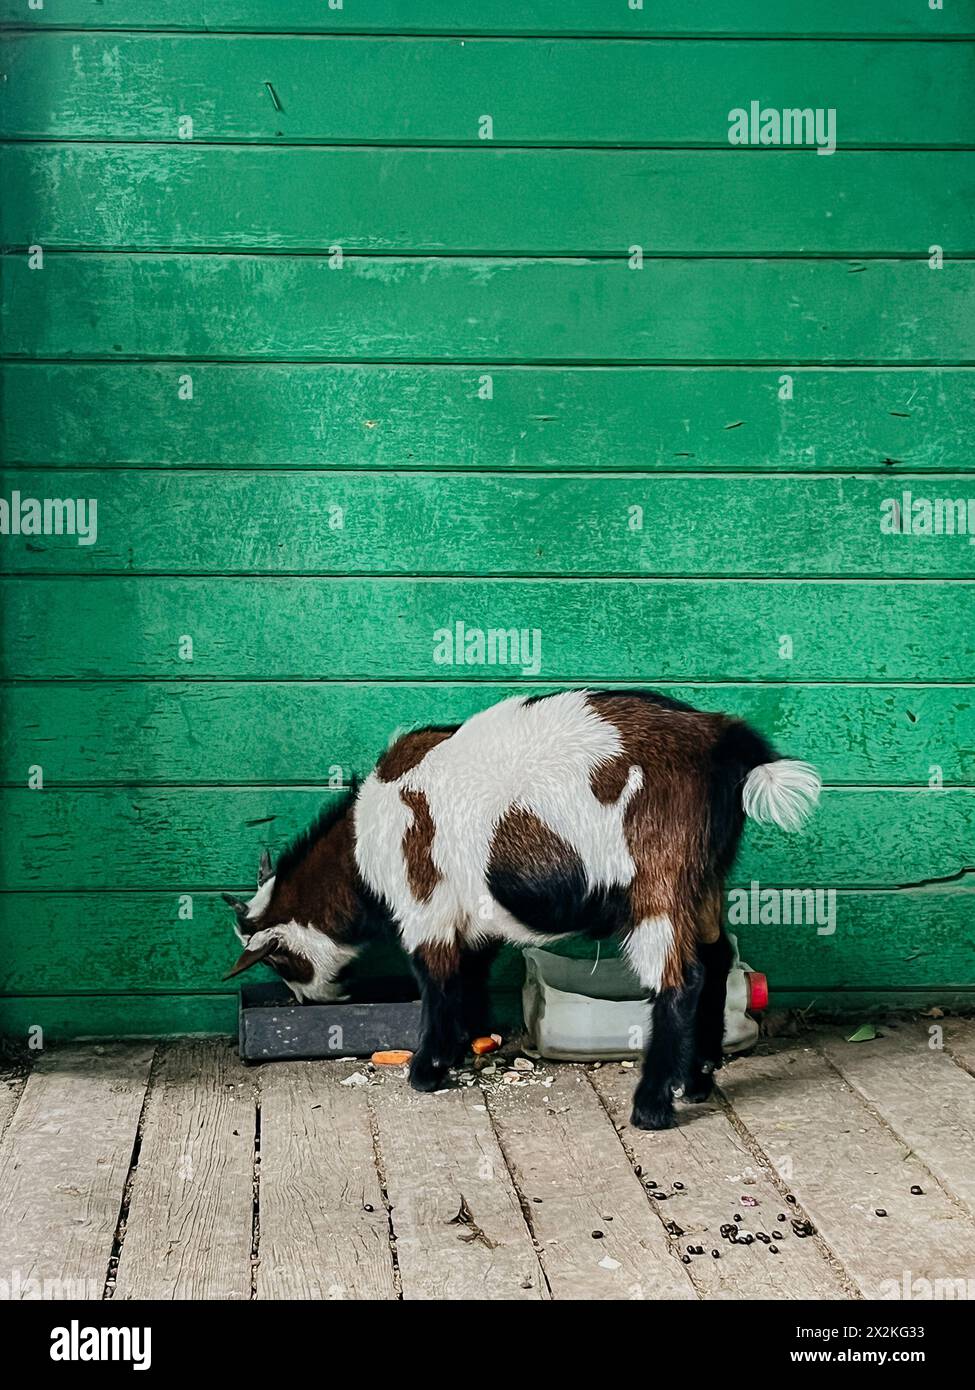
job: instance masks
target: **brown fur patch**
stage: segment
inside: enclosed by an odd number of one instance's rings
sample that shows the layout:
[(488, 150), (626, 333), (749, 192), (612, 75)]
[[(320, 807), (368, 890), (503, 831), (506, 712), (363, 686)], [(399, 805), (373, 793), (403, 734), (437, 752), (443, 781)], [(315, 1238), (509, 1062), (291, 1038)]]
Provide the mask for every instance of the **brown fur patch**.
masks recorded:
[(404, 834), (402, 846), (408, 880), (411, 890), (419, 902), (427, 902), (442, 877), (432, 858), (432, 848), (436, 831), (427, 799), (422, 791), (401, 789), (400, 798), (413, 813), (413, 821)]
[[(711, 751), (729, 721), (725, 716), (658, 705), (644, 697), (601, 692), (588, 698), (595, 713), (615, 726), (622, 740), (622, 752), (595, 770), (592, 781), (594, 795), (602, 801), (618, 799), (630, 767), (635, 764), (644, 769), (644, 785), (636, 791), (627, 807), (623, 826), (636, 871), (630, 889), (634, 921), (667, 914), (674, 926), (674, 941), (663, 971), (663, 987), (679, 987), (695, 953), (701, 930), (708, 862)], [(619, 787), (616, 797), (605, 794)]]
[[(281, 878), (276, 877), (271, 899), (266, 909), (252, 925), (254, 929), (294, 920), (320, 930), (336, 942), (349, 942), (355, 938), (353, 925), (360, 913), (359, 889), (361, 882), (354, 856), (353, 812), (352, 807), (310, 846), (307, 855)], [(292, 978), (301, 981), (305, 977), (297, 972)], [(309, 963), (309, 978), (314, 973)]]
[(499, 821), (492, 838), (488, 861), (488, 872), (522, 872), (527, 864), (541, 876), (566, 874), (573, 871), (582, 872), (583, 866), (580, 857), (572, 847), (531, 812), (516, 807), (509, 810)]
[(429, 751), (451, 736), (458, 726), (431, 727), (409, 732), (398, 739), (379, 759), (375, 768), (378, 779), (385, 783), (396, 781), (419, 764)]
[(314, 968), (310, 960), (300, 952), (282, 947), (271, 952), (269, 957), (282, 979), (288, 981), (305, 984), (311, 982), (314, 977)]
[(705, 944), (712, 944), (718, 940), (721, 934), (723, 907), (723, 895), (721, 885), (706, 890), (700, 910), (698, 920), (698, 940)]
[(461, 956), (459, 944), (456, 940), (449, 942), (437, 942), (422, 944), (412, 954), (420, 960), (434, 979), (443, 982), (455, 975), (459, 970)]
[(618, 801), (627, 783), (633, 760), (624, 752), (593, 769), (590, 778), (590, 783), (593, 794), (600, 803), (606, 805)]

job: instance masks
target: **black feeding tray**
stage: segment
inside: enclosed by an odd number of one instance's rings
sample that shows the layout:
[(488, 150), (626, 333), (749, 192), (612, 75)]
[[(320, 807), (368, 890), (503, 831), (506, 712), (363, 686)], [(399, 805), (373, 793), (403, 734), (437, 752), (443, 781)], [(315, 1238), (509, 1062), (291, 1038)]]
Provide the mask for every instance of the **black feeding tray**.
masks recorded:
[(356, 997), (357, 985), (351, 984), (349, 1002), (298, 1004), (284, 983), (274, 982), (243, 986), (240, 992), (239, 1015), (239, 1055), (246, 1062), (258, 1062), (285, 1059), (313, 1059), (371, 1055), (374, 1051), (388, 1049), (416, 1049), (419, 1039), (421, 1003), (411, 995), (408, 981), (369, 981), (368, 1000)]

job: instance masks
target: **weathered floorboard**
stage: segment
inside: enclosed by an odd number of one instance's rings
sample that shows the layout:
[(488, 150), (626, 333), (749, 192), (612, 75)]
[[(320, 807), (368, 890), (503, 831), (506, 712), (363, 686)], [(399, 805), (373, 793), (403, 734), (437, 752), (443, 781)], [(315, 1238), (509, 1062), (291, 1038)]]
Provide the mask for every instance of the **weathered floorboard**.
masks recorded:
[[(720, 1074), (720, 1084), (737, 1117), (791, 1187), (821, 1235), (865, 1298), (908, 1297), (915, 1280), (939, 1281), (975, 1278), (975, 1222), (942, 1191), (918, 1156), (870, 1112), (825, 1059), (812, 1049), (794, 1046), (730, 1063)], [(924, 1196), (911, 1195), (912, 1184), (922, 1187)]]
[[(658, 1190), (670, 1194), (659, 1206), (662, 1217), (681, 1226), (683, 1234), (672, 1242), (681, 1255), (691, 1246), (704, 1245), (704, 1256), (692, 1256), (687, 1272), (702, 1299), (842, 1299), (850, 1295), (843, 1277), (812, 1240), (796, 1240), (787, 1221), (785, 1236), (776, 1242), (777, 1256), (761, 1241), (735, 1246), (721, 1237), (720, 1228), (732, 1222), (736, 1212), (742, 1214), (741, 1232), (775, 1231), (777, 1215), (789, 1208), (767, 1171), (747, 1147), (719, 1104), (678, 1105), (678, 1127), (654, 1135), (628, 1127), (636, 1071), (608, 1064), (591, 1073), (591, 1081), (620, 1131), (622, 1141), (645, 1180), (655, 1181)], [(757, 1209), (741, 1204), (742, 1194), (758, 1200)], [(674, 1192), (673, 1181), (682, 1182), (683, 1188)]]
[(544, 1277), (491, 1124), (480, 1088), (463, 1087), (427, 1097), (414, 1094), (400, 1076), (385, 1076), (367, 1092), (378, 1123), (378, 1143), (389, 1203), (404, 1300), (530, 1300), (548, 1297)]
[(396, 1297), (387, 1215), (375, 1162), (372, 1128), (367, 1100), (360, 1087), (341, 1083), (357, 1069), (349, 1063), (275, 1063), (261, 1069), (260, 1252), (257, 1273), (257, 1297), (265, 1299), (384, 1300)]
[(846, 1042), (852, 1030), (822, 1035), (820, 1049), (849, 1083), (935, 1175), (942, 1185), (975, 1216), (975, 1081), (943, 1051), (937, 1030), (905, 1022), (896, 1028), (881, 1026), (882, 1037), (857, 1043)]
[(969, 1018), (945, 1019), (943, 1023), (946, 1050), (956, 1063), (970, 1074), (975, 1077), (975, 1019)]
[(625, 1299), (694, 1298), (694, 1290), (682, 1264), (670, 1247), (661, 1221), (650, 1206), (605, 1111), (580, 1069), (566, 1066), (553, 1070), (554, 1083), (548, 1088), (539, 1083), (524, 1088), (501, 1086), (487, 1099), (504, 1154), (538, 1240), (542, 1264), (553, 1299)]
[(133, 1177), (128, 1215), (114, 1297), (121, 1299), (245, 1299), (250, 1298), (255, 1114), (254, 1076), (237, 1061), (230, 1043), (180, 1043), (162, 1053), (154, 1075), (147, 1107), (138, 1164)]
[(11, 1298), (57, 1297), (101, 1299), (153, 1055), (151, 1044), (68, 1047), (42, 1055), (34, 1066), (17, 1109), (0, 1146), (0, 1245)]
[(0, 1069), (0, 1142), (18, 1106), (25, 1084), (25, 1079), (15, 1073)]

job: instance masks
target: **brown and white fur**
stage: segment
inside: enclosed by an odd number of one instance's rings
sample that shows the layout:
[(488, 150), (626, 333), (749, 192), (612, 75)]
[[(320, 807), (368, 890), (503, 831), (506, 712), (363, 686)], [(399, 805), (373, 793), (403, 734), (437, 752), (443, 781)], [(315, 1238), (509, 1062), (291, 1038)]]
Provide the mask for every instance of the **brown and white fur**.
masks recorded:
[(807, 764), (780, 758), (743, 722), (694, 709), (651, 692), (570, 691), (542, 697), (509, 699), (457, 725), (407, 733), (393, 743), (346, 807), (324, 819), (283, 856), (273, 877), (264, 863), (260, 888), (249, 904), (234, 902), (245, 951), (232, 974), (262, 959), (277, 968), (300, 1000), (340, 998), (339, 976), (360, 945), (391, 920), (412, 959), (424, 1002), (421, 1041), (411, 1065), (411, 1084), (420, 1091), (437, 1089), (472, 1037), (488, 1030), (486, 975), (499, 943), (543, 944), (573, 933), (617, 937), (653, 1004), (651, 1033), (632, 1123), (653, 1130), (673, 1123), (673, 1091), (705, 1099), (720, 1061), (725, 988), (731, 953), (721, 925), (723, 881), (736, 853), (745, 816), (797, 830), (819, 798), (819, 775)]

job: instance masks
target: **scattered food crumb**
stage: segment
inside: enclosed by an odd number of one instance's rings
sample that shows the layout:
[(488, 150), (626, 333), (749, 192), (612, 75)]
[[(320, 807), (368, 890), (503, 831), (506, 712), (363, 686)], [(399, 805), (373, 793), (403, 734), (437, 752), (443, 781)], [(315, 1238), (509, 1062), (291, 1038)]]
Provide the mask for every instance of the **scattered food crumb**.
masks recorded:
[(620, 1268), (621, 1266), (620, 1262), (607, 1255), (603, 1259), (598, 1262), (600, 1267), (610, 1270), (615, 1270)]
[(401, 1066), (407, 1064), (413, 1055), (412, 1051), (406, 1050), (384, 1050), (374, 1052), (371, 1057), (371, 1062), (377, 1066)]

